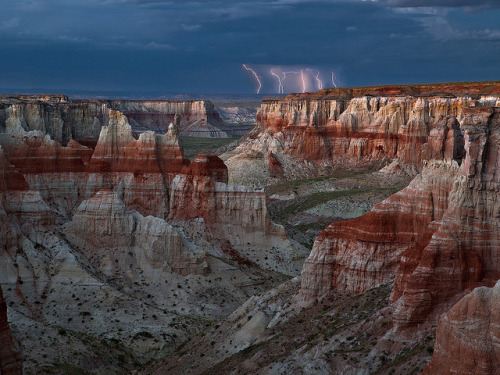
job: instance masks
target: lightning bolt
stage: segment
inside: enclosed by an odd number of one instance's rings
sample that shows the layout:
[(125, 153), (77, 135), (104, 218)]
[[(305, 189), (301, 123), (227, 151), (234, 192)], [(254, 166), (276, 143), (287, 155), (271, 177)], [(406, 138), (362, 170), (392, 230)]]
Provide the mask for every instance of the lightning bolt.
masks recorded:
[(318, 88), (320, 91), (323, 87), (323, 83), (321, 79), (320, 78), (319, 79), (320, 73), (317, 69), (313, 69), (307, 68), (306, 70), (314, 73), (315, 72), (316, 72), (316, 76), (313, 78), (315, 78), (317, 82)]
[(300, 71), (288, 71), (286, 72), (282, 72), (283, 77), (281, 81), (282, 81), (282, 83), (284, 82), (288, 75), (296, 75), (300, 74)]
[(302, 69), (301, 68), (300, 72), (302, 84), (302, 92), (305, 93), (306, 91), (306, 84), (304, 74)]
[(334, 72), (332, 70), (331, 72), (331, 77), (332, 83), (335, 88), (337, 88), (337, 86), (335, 82), (334, 76)]
[[(282, 83), (282, 78), (280, 78), (271, 68), (270, 73), (277, 78), (278, 82), (278, 93), (284, 93), (284, 87)], [(284, 72), (283, 75), (283, 81), (286, 77), (286, 75)]]
[(243, 63), (243, 68), (251, 72), (257, 81), (259, 86), (256, 93), (259, 94), (262, 86), (260, 79), (260, 78), (254, 70), (248, 67), (244, 64)]

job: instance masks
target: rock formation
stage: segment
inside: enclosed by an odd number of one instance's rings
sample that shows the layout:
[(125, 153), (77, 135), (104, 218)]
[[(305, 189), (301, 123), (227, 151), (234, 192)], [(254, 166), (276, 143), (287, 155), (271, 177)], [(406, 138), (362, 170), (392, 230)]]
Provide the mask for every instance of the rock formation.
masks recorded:
[[(409, 186), (375, 206), (368, 214), (353, 220), (334, 223), (319, 235), (303, 268), (302, 277), (268, 295), (277, 305), (269, 309), (265, 297), (252, 312), (245, 310), (259, 299), (241, 308), (230, 325), (234, 336), (220, 345), (205, 343), (214, 353), (234, 353), (254, 343), (289, 321), (288, 338), (295, 332), (290, 319), (304, 320), (309, 310), (321, 322), (323, 338), (319, 341), (317, 327), (308, 327), (285, 371), (322, 353), (315, 363), (326, 371), (338, 362), (348, 371), (358, 368), (342, 356), (328, 363), (332, 349), (358, 348), (346, 328), (352, 321), (361, 336), (367, 323), (376, 346), (380, 334), (394, 334), (437, 322), (437, 317), (473, 287), (493, 285), (500, 277), (499, 201), (500, 117), (497, 83), (465, 86), (412, 86), (333, 90), (263, 102), (255, 131), (227, 157), (227, 165), (216, 156), (201, 153), (191, 164), (185, 157), (178, 137), (192, 105), (178, 103), (114, 101), (73, 101), (62, 97), (2, 98), (0, 109), (0, 276), (7, 300), (13, 304), (16, 333), (26, 342), (30, 368), (60, 358), (92, 372), (104, 363), (103, 373), (111, 368), (133, 369), (136, 360), (142, 363), (175, 350), (179, 343), (212, 322), (203, 320), (226, 316), (247, 298), (299, 272), (307, 250), (289, 238), (283, 227), (272, 222), (267, 212), (265, 191), (227, 183), (244, 177), (254, 181), (317, 173), (337, 166), (387, 165), (378, 176), (397, 173), (417, 174)], [(385, 341), (361, 364), (369, 369), (373, 360), (382, 371), (386, 363), (380, 356), (389, 345), (392, 358), (396, 358), (399, 349)], [(343, 321), (334, 322), (338, 314), (325, 315), (337, 297), (353, 306), (342, 310)], [(476, 354), (482, 369), (493, 364), (493, 345)], [(436, 349), (435, 369), (449, 351), (445, 339)], [(109, 357), (96, 348), (107, 340), (117, 340)], [(488, 315), (493, 302), (477, 302), (481, 321)], [(453, 311), (440, 330), (457, 332)], [(306, 306), (302, 316), (301, 307), (336, 290), (340, 294)], [(81, 349), (73, 360), (69, 352), (60, 353), (63, 345)], [(47, 352), (38, 351), (33, 337), (41, 337)], [(361, 306), (350, 299), (352, 294), (364, 293)], [(196, 103), (203, 117), (210, 117), (207, 107)], [(286, 339), (278, 345), (291, 351)], [(466, 353), (470, 343), (459, 344)], [(491, 339), (497, 336), (490, 323)], [(50, 342), (57, 342), (57, 349), (51, 349)], [(393, 326), (386, 318), (390, 310)], [(283, 300), (278, 291), (287, 291)]]
[(268, 169), (267, 174), (256, 170), (253, 181), (248, 175), (249, 171), (247, 165), (249, 160), (265, 160), (269, 152), (273, 153), (285, 170), (285, 176), (313, 176), (330, 169), (397, 161), (404, 172), (414, 175), (421, 170), (423, 160), (421, 150), (433, 129), (442, 127), (438, 119), (452, 117), (461, 121), (465, 107), (476, 105), (492, 107), (498, 105), (500, 88), (498, 83), (486, 83), (477, 85), (433, 86), (403, 86), (350, 89), (326, 89), (313, 94), (290, 95), (283, 99), (265, 99), (257, 115), (257, 124), (250, 137), (235, 149), (223, 156), (230, 171), (231, 181), (252, 183), (260, 186), (268, 179), (276, 164), (263, 163), (261, 167)]
[(11, 334), (7, 319), (7, 305), (0, 286), (0, 360), (0, 374), (5, 375), (13, 375), (22, 374), (22, 360), (19, 351), (14, 342)]
[(500, 158), (500, 108), (479, 108), (464, 109), (464, 119), (461, 126), (465, 140), (465, 155), (457, 177), (449, 193), (447, 208), (443, 216), (424, 237), (404, 253), (396, 280), (392, 300), (398, 302), (394, 320), (401, 325), (413, 325), (423, 322), (427, 315), (460, 291), (482, 285), (491, 285), (500, 278), (500, 203), (498, 199), (500, 188), (499, 162)]
[(36, 130), (49, 135), (52, 139), (65, 145), (72, 139), (83, 145), (94, 147), (98, 139), (101, 128), (107, 124), (110, 109), (115, 109), (125, 114), (133, 128), (134, 134), (138, 134), (150, 130), (162, 134), (167, 132), (169, 124), (177, 122), (183, 135), (201, 137), (228, 137), (224, 124), (212, 103), (205, 100), (170, 101), (162, 100), (141, 101), (127, 100), (100, 100), (96, 99), (80, 100), (54, 95), (44, 96), (0, 95), (0, 131), (20, 135), (30, 131)]
[(318, 297), (336, 288), (359, 294), (381, 283), (396, 278), (391, 300), (395, 305), (394, 322), (398, 328), (413, 326), (435, 318), (461, 291), (481, 285), (491, 285), (500, 278), (499, 250), (500, 246), (500, 230), (498, 194), (500, 190), (498, 168), (500, 158), (499, 137), (500, 110), (496, 108), (479, 106), (463, 109), (460, 130), (456, 125), (454, 116), (440, 122), (433, 132), (430, 141), (421, 153), (432, 159), (423, 162), (423, 170), (408, 187), (375, 206), (372, 211), (357, 219), (330, 225), (317, 239), (302, 272), (302, 292), (306, 299)]
[[(145, 217), (135, 211), (129, 211), (113, 191), (109, 190), (101, 190), (91, 198), (85, 201), (79, 206), (67, 228), (66, 232), (71, 241), (82, 249), (87, 258), (94, 262), (96, 267), (111, 275), (122, 273), (128, 274), (130, 278), (139, 277), (136, 271), (132, 272), (131, 267), (135, 270), (148, 267), (168, 273), (173, 271), (183, 275), (209, 272), (204, 253), (197, 253), (191, 252), (183, 246), (181, 235), (170, 225), (162, 219), (151, 216)], [(127, 253), (128, 257), (123, 257), (123, 253)]]
[[(64, 146), (48, 134), (57, 116), (42, 116), (37, 129), (32, 131), (31, 98), (26, 108), (6, 108), (5, 132), (0, 132), (0, 282), (7, 287), (6, 297), (13, 306), (17, 331), (28, 359), (27, 368), (32, 369), (40, 363), (58, 363), (63, 360), (91, 371), (98, 369), (102, 373), (120, 366), (116, 353), (127, 353), (127, 368), (173, 350), (182, 341), (205, 324), (205, 318), (216, 318), (229, 313), (247, 298), (284, 279), (284, 274), (297, 275), (308, 250), (289, 240), (283, 228), (272, 223), (266, 209), (264, 192), (244, 187), (227, 186), (227, 167), (217, 156), (200, 154), (192, 164), (184, 157), (177, 124), (171, 123), (162, 135), (149, 130), (136, 136), (127, 116), (112, 108), (106, 109), (105, 126), (99, 125), (99, 138), (84, 146), (71, 137)], [(107, 354), (100, 353), (92, 341), (104, 333), (121, 344)], [(60, 350), (66, 340), (57, 341), (57, 346), (48, 345), (59, 335), (65, 336), (75, 348), (85, 348), (80, 355), (71, 357), (71, 351)], [(53, 99), (33, 106), (39, 110), (67, 104)], [(33, 338), (40, 336), (42, 331), (47, 333), (42, 340), (48, 351), (40, 350)], [(101, 366), (93, 359), (89, 361), (86, 353), (91, 353), (107, 364)], [(89, 341), (65, 329), (95, 337)], [(134, 325), (134, 331), (125, 330), (127, 323)], [(116, 312), (115, 303), (126, 307)], [(200, 316), (197, 321), (189, 314)]]
[(475, 289), (464, 297), (446, 313), (441, 316), (437, 330), (433, 357), (424, 370), (423, 375), (455, 374), (460, 375), (492, 375), (500, 373), (500, 329), (498, 325), (500, 318), (500, 280), (493, 288), (481, 287)]
[(228, 134), (223, 129), (224, 125), (219, 115), (211, 101), (203, 100), (175, 101), (122, 101), (114, 100), (110, 102), (110, 107), (119, 111), (126, 115), (135, 132), (138, 133), (150, 130), (160, 133), (164, 133), (167, 130), (165, 126), (171, 123), (176, 123), (176, 117), (181, 135), (186, 136), (214, 138), (227, 138)]

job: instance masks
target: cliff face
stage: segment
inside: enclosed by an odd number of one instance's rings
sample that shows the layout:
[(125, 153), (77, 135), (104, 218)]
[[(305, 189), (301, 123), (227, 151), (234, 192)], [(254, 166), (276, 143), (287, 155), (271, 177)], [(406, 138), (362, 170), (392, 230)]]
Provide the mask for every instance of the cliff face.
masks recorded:
[[(204, 241), (215, 243), (215, 253), (220, 256), (258, 263), (267, 268), (297, 274), (301, 264), (293, 259), (305, 257), (306, 251), (300, 246), (296, 246), (288, 241), (284, 229), (272, 223), (267, 213), (264, 193), (245, 188), (227, 187), (227, 167), (217, 156), (201, 155), (191, 164), (183, 156), (178, 127), (171, 123), (164, 135), (146, 131), (135, 138), (127, 117), (119, 111), (109, 109), (107, 115), (107, 125), (102, 127), (95, 149), (88, 148), (71, 139), (65, 147), (39, 130), (19, 133), (11, 132), (0, 134), (0, 143), (5, 151), (6, 165), (13, 164), (6, 170), (15, 185), (15, 176), (28, 183), (33, 204), (39, 210), (43, 207), (52, 219), (46, 224), (55, 223), (54, 213), (67, 220), (75, 216), (83, 201), (90, 199), (102, 189), (112, 190), (126, 208), (138, 211), (143, 215), (153, 215), (159, 218), (182, 223), (182, 226), (190, 226), (189, 222), (202, 219), (208, 236)], [(263, 261), (267, 250), (274, 253), (268, 263)], [(25, 197), (23, 203), (17, 205), (24, 208), (29, 206)], [(294, 248), (293, 255), (286, 252), (287, 248)], [(180, 264), (180, 269), (191, 269)], [(18, 198), (10, 202), (20, 202)], [(12, 207), (9, 212), (16, 211)]]
[[(393, 87), (391, 91), (380, 88), (324, 90), (314, 94), (292, 95), (280, 100), (265, 99), (257, 115), (257, 125), (249, 138), (233, 151), (223, 156), (227, 163), (235, 182), (249, 180), (248, 169), (242, 166), (252, 159), (265, 159), (268, 152), (272, 152), (285, 170), (285, 175), (313, 175), (325, 170), (341, 166), (342, 168), (375, 163), (394, 161), (407, 173), (415, 175), (422, 167), (422, 146), (428, 141), (429, 135), (440, 128), (443, 119), (452, 118), (462, 122), (464, 108), (476, 105), (491, 107), (499, 104), (499, 84), (484, 84), (482, 88), (475, 90), (471, 87), (455, 88), (445, 88), (438, 92), (430, 88), (415, 86)], [(256, 180), (268, 178), (271, 173), (256, 176)]]
[(168, 124), (177, 120), (181, 135), (186, 136), (216, 138), (227, 138), (228, 134), (222, 130), (223, 126), (223, 122), (213, 104), (209, 101), (204, 100), (192, 101), (122, 101), (114, 100), (110, 102), (110, 107), (123, 113), (127, 117), (135, 132), (138, 133), (150, 130), (160, 133), (164, 133)]
[[(454, 127), (455, 118), (445, 121), (449, 125), (446, 137), (444, 128), (435, 131), (422, 153), (433, 158), (424, 162), (423, 172), (416, 177), (408, 187), (377, 205), (367, 214), (357, 219), (330, 225), (317, 239), (310, 256), (304, 266), (302, 276), (302, 293), (306, 299), (320, 296), (335, 288), (360, 293), (381, 283), (396, 278), (391, 300), (395, 305), (394, 323), (399, 327), (407, 327), (422, 323), (434, 312), (433, 318), (457, 295), (464, 290), (481, 285), (490, 285), (500, 278), (499, 250), (500, 245), (498, 212), (499, 174), (499, 136), (500, 110), (491, 108), (478, 107), (463, 109), (461, 128)], [(465, 155), (464, 159), (457, 159), (457, 155)]]
[(492, 375), (500, 373), (500, 330), (498, 326), (500, 319), (500, 280), (493, 288), (481, 287), (475, 289), (464, 297), (448, 312), (441, 316), (437, 330), (433, 357), (424, 370), (423, 375), (455, 374), (462, 375), (468, 374), (481, 375)]
[(490, 285), (500, 278), (500, 222), (499, 218), (500, 206), (498, 199), (500, 188), (500, 174), (499, 170), (500, 154), (500, 110), (487, 108), (471, 108), (464, 111), (464, 120), (461, 128), (464, 133), (466, 156), (461, 166), (459, 174), (455, 180), (449, 194), (448, 207), (433, 233), (407, 250), (403, 255), (400, 269), (396, 278), (392, 299), (398, 302), (394, 320), (400, 325), (410, 325), (422, 322), (431, 311), (460, 291), (482, 285)]
[(54, 140), (66, 145), (71, 139), (83, 145), (94, 147), (99, 137), (101, 128), (107, 124), (110, 110), (117, 110), (125, 114), (133, 129), (135, 135), (149, 130), (160, 133), (166, 133), (170, 123), (175, 122), (180, 128), (182, 135), (201, 137), (228, 137), (227, 133), (221, 130), (223, 123), (213, 105), (210, 101), (136, 101), (114, 100), (75, 100), (62, 96), (2, 96), (0, 100), (0, 132), (22, 135), (29, 131), (37, 130), (48, 135)]
[(208, 232), (211, 244), (220, 249), (215, 253), (220, 256), (231, 256), (246, 264), (257, 264), (262, 267), (286, 273), (291, 275), (300, 273), (301, 262), (308, 253), (304, 247), (289, 240), (283, 227), (275, 224), (271, 220), (267, 211), (265, 191), (256, 191), (248, 187), (227, 185), (227, 168), (218, 157), (203, 155), (198, 155), (194, 162), (184, 168), (183, 172), (175, 177), (170, 186), (170, 196), (169, 219), (175, 221), (192, 221), (199, 217), (203, 219), (204, 231)]
[[(181, 235), (170, 225), (163, 220), (152, 216), (145, 217), (135, 211), (127, 210), (124, 204), (112, 190), (101, 190), (96, 195), (85, 201), (79, 206), (67, 228), (66, 232), (72, 243), (83, 249), (84, 253), (94, 266), (109, 275), (127, 277), (134, 281), (139, 279), (137, 269), (142, 269), (141, 275), (150, 275), (154, 270), (169, 273), (173, 271), (182, 275), (195, 274), (205, 274), (210, 271), (203, 252), (195, 253), (188, 250), (183, 244)], [(134, 273), (130, 269), (129, 264), (133, 265)], [(124, 258), (123, 253), (128, 253)]]
[(14, 343), (7, 320), (7, 305), (0, 286), (0, 343), (1, 341), (0, 350), (0, 373), (3, 375), (20, 375), (23, 373), (22, 368), (22, 362), (20, 354)]
[(441, 219), (447, 206), (448, 195), (459, 168), (455, 162), (434, 162), (428, 164), (424, 169), (406, 188), (378, 204), (367, 214), (352, 220), (331, 224), (317, 237), (310, 255), (304, 265), (302, 276), (302, 290), (310, 297), (317, 297), (337, 288), (355, 293), (359, 293), (374, 287), (383, 282), (394, 277), (399, 268), (401, 255), (407, 249), (424, 236), (431, 223)]

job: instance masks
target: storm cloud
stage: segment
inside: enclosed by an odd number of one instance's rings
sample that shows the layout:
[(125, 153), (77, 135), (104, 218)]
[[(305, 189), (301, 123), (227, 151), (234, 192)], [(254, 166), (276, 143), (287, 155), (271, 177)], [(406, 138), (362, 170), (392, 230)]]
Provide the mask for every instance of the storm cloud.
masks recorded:
[(344, 86), (396, 83), (485, 80), (498, 79), (498, 65), (500, 58), (499, 1), (442, 0), (316, 1), (286, 0), (236, 1), (92, 0), (22, 0), (4, 5), (0, 20), (0, 89), (57, 89), (150, 91), (170, 93), (248, 93), (254, 89), (252, 78), (240, 67), (245, 63), (255, 67), (264, 78), (263, 92), (271, 93), (276, 91), (275, 81), (266, 75), (271, 66), (310, 67), (326, 72), (333, 71)]

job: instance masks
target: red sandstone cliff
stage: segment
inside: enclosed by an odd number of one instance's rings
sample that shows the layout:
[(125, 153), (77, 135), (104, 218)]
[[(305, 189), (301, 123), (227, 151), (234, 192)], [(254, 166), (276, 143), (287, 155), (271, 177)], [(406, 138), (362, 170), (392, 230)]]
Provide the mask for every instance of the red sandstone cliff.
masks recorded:
[(227, 164), (233, 181), (251, 181), (246, 166), (251, 159), (264, 161), (261, 166), (266, 172), (255, 171), (255, 180), (260, 184), (275, 173), (276, 161), (267, 167), (265, 161), (266, 155), (271, 152), (285, 170), (285, 176), (314, 175), (329, 168), (355, 166), (377, 162), (384, 163), (395, 161), (408, 173), (415, 175), (422, 167), (422, 147), (434, 129), (439, 128), (441, 118), (454, 117), (460, 122), (465, 108), (475, 105), (491, 107), (499, 104), (500, 83), (496, 82), (473, 85), (434, 85), (381, 87), (350, 89), (331, 89), (299, 95), (290, 95), (283, 99), (265, 99), (257, 116), (257, 125), (247, 140), (223, 157)]
[(494, 375), (500, 373), (500, 328), (498, 324), (500, 320), (500, 280), (493, 288), (481, 287), (475, 289), (463, 298), (448, 312), (441, 316), (436, 334), (436, 342), (432, 359), (423, 371), (423, 375), (455, 374), (460, 375)]
[[(442, 126), (434, 132), (431, 140), (423, 150), (423, 154), (431, 158), (424, 165), (422, 173), (416, 177), (408, 187), (377, 205), (367, 214), (355, 220), (332, 224), (317, 238), (310, 256), (304, 266), (302, 277), (302, 293), (305, 298), (316, 298), (336, 288), (356, 293), (362, 292), (383, 282), (395, 278), (395, 285), (391, 299), (395, 304), (394, 322), (398, 328), (424, 323), (432, 314), (432, 320), (463, 290), (482, 285), (491, 285), (500, 278), (500, 228), (498, 196), (500, 189), (499, 161), (500, 157), (500, 109), (477, 107), (463, 109), (460, 131), (452, 118), (445, 122), (449, 125), (446, 136)], [(464, 135), (465, 143), (461, 139), (460, 132)]]
[(397, 276), (391, 301), (398, 300), (394, 319), (400, 325), (410, 325), (422, 322), (429, 313), (461, 291), (483, 285), (491, 285), (500, 278), (500, 227), (498, 198), (500, 190), (500, 127), (500, 110), (487, 108), (470, 108), (465, 110), (462, 128), (465, 138), (465, 150), (466, 154), (457, 177), (449, 193), (448, 206), (440, 222), (436, 223), (434, 231), (403, 253), (400, 269)]
[(5, 375), (13, 375), (22, 374), (22, 361), (20, 353), (13, 340), (7, 320), (7, 306), (0, 286), (0, 374)]

